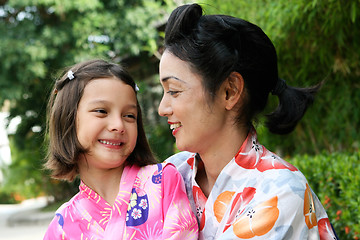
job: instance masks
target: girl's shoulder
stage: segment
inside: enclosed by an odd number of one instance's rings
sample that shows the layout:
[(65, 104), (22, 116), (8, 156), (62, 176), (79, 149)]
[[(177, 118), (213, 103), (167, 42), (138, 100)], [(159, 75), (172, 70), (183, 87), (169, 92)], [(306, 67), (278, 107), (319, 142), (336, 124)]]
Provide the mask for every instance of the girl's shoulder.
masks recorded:
[(55, 211), (55, 215), (59, 215), (60, 214), (62, 215), (69, 211), (71, 211), (71, 208), (74, 206), (75, 202), (76, 201), (77, 201), (80, 195), (80, 192), (78, 192), (78, 193), (71, 198), (71, 199), (64, 203)]
[(141, 167), (139, 171), (138, 176), (140, 175), (145, 176), (145, 175), (152, 176), (156, 176), (163, 175), (161, 174), (165, 171), (170, 172), (177, 172), (176, 167), (174, 164), (167, 162), (163, 162), (161, 163), (160, 163), (148, 165)]

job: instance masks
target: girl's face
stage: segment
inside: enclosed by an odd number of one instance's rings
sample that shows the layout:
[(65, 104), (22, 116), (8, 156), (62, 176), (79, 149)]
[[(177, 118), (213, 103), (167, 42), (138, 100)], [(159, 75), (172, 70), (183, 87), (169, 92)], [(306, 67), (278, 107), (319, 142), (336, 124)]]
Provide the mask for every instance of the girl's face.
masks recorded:
[(201, 76), (193, 72), (187, 62), (183, 61), (166, 50), (161, 59), (159, 68), (160, 80), (162, 86), (164, 90), (164, 94), (158, 109), (159, 115), (167, 117), (173, 134), (176, 139), (176, 144), (179, 150), (201, 153), (206, 151), (215, 146), (223, 140), (220, 136), (225, 125), (225, 108), (221, 106), (218, 95), (210, 105), (205, 95)]
[(76, 124), (77, 136), (80, 144), (90, 152), (80, 156), (80, 166), (82, 161), (87, 161), (87, 168), (106, 169), (111, 169), (119, 167), (123, 167), (124, 162), (134, 149), (137, 141), (137, 103), (135, 93), (132, 87), (115, 78), (106, 78), (104, 79), (95, 79), (90, 81), (85, 87), (82, 98), (80, 100), (77, 112)]

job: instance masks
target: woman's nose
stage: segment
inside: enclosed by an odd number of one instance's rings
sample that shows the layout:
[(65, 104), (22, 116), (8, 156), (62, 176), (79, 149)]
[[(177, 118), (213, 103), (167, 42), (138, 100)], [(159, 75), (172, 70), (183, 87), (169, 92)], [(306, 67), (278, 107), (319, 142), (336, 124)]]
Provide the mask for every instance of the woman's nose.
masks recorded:
[(165, 93), (161, 100), (158, 108), (158, 114), (161, 116), (169, 116), (172, 112), (171, 105), (170, 107), (169, 100), (166, 98)]

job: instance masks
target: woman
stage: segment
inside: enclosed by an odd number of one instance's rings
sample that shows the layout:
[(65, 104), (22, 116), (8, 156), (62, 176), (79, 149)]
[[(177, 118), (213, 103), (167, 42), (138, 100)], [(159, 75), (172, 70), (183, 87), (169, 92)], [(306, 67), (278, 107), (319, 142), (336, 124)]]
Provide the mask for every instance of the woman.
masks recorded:
[(200, 223), (200, 239), (332, 239), (336, 237), (323, 206), (310, 188), (305, 178), (299, 170), (262, 146), (257, 140), (256, 131), (251, 123), (254, 117), (265, 109), (269, 92), (279, 97), (279, 107), (268, 117), (267, 126), (272, 133), (285, 134), (292, 131), (311, 103), (319, 87), (305, 88), (292, 88), (278, 77), (276, 50), (271, 41), (259, 27), (241, 19), (222, 15), (202, 15), (202, 8), (196, 4), (180, 6), (172, 12), (165, 30), (165, 50), (160, 62), (160, 81), (164, 90), (164, 95), (159, 107), (159, 114), (168, 118), (178, 149), (185, 151), (170, 157), (167, 161), (175, 164), (184, 177), (189, 198)]

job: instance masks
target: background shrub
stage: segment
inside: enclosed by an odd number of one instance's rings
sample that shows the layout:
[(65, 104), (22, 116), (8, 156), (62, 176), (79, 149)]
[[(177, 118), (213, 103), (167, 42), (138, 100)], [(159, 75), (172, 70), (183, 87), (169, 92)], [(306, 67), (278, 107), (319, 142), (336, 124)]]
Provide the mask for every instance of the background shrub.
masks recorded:
[(360, 180), (360, 151), (353, 153), (327, 153), (314, 156), (302, 155), (298, 155), (287, 160), (297, 167), (306, 177), (312, 189), (317, 195), (326, 209), (331, 223), (332, 223), (340, 239), (360, 239)]

